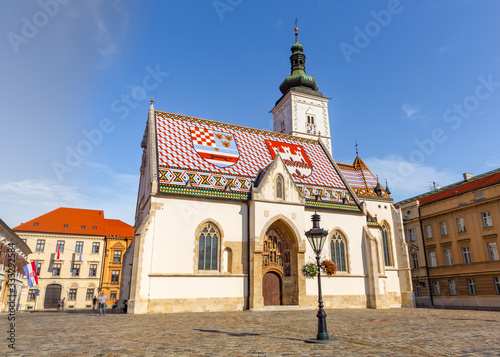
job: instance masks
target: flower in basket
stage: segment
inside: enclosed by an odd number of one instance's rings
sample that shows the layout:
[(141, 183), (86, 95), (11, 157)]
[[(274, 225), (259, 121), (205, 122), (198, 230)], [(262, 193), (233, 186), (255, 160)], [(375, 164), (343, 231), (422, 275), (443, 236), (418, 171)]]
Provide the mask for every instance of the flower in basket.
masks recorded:
[(333, 276), (336, 273), (337, 269), (336, 264), (331, 261), (332, 260), (328, 260), (324, 259), (320, 264), (322, 272), (329, 276)]
[(302, 271), (303, 275), (307, 278), (314, 278), (318, 273), (318, 268), (316, 263), (307, 263), (302, 267)]

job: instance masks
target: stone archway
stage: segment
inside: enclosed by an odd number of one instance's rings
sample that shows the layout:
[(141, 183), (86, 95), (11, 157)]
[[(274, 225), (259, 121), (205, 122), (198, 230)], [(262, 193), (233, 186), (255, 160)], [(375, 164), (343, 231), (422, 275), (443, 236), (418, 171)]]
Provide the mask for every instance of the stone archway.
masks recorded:
[(299, 268), (304, 264), (305, 244), (300, 239), (298, 231), (293, 223), (286, 217), (282, 215), (277, 215), (270, 220), (262, 228), (259, 236), (255, 237), (251, 249), (251, 262), (252, 260), (250, 283), (250, 308), (263, 308), (266, 304), (264, 294), (264, 279), (271, 279), (271, 276), (266, 277), (269, 272), (273, 272), (280, 279), (281, 295), (280, 305), (295, 305), (304, 306), (306, 303), (305, 294), (305, 278), (300, 272)]

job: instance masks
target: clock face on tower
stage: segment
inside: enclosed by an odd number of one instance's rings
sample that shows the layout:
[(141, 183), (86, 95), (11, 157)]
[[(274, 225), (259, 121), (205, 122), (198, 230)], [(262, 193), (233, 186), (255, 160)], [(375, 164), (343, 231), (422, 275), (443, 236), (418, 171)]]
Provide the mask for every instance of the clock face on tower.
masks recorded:
[(316, 128), (315, 124), (306, 124), (306, 132), (309, 134), (316, 134)]

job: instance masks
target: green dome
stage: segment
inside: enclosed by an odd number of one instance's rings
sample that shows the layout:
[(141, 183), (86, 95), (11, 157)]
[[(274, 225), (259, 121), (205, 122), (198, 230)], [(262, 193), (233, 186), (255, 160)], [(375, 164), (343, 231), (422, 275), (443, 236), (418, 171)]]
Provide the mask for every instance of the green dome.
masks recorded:
[(298, 42), (298, 28), (295, 29), (296, 42), (291, 46), (292, 55), (290, 56), (291, 68), (291, 75), (285, 78), (285, 80), (281, 84), (279, 88), (283, 95), (291, 88), (298, 87), (308, 88), (314, 91), (318, 91), (318, 86), (315, 81), (314, 77), (306, 75), (305, 66), (305, 61), (306, 57), (303, 52), (304, 50), (303, 46)]

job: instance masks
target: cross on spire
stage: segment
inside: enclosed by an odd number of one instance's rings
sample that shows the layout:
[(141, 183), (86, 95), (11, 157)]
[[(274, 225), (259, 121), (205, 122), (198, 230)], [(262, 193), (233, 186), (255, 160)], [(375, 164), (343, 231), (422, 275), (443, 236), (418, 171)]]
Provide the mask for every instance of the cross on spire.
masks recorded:
[(355, 145), (354, 145), (356, 149), (356, 157), (358, 157), (358, 147), (359, 143), (358, 145), (357, 141), (355, 141)]

